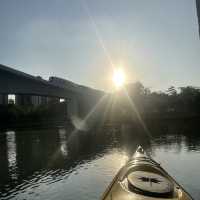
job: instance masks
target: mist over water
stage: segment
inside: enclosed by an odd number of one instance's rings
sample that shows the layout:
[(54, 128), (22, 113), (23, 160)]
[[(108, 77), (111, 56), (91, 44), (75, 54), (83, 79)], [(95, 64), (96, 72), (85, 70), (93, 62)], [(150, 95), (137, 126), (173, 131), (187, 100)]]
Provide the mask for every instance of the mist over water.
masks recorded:
[(73, 132), (72, 128), (62, 127), (51, 129), (20, 130), (4, 131), (0, 131), (0, 199), (47, 199), (88, 200), (99, 199), (106, 188), (117, 172), (133, 154), (138, 145), (142, 145), (146, 151), (168, 171), (196, 200), (200, 195), (200, 177), (199, 173), (200, 157), (200, 137), (199, 133), (200, 127), (198, 121), (189, 121), (177, 120), (159, 121), (154, 120), (146, 123), (153, 138), (150, 138), (141, 127), (133, 124), (128, 124), (107, 125), (100, 127), (96, 127), (89, 131)]

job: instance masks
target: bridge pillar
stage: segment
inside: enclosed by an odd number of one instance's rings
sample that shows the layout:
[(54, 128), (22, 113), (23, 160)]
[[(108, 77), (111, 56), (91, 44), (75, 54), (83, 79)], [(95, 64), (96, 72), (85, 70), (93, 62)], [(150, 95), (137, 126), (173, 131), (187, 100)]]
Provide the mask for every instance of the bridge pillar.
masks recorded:
[(79, 116), (79, 111), (78, 100), (74, 98), (70, 99), (67, 99), (67, 114), (69, 117), (78, 116)]
[(9, 104), (8, 103), (8, 95), (2, 94), (0, 94), (0, 104), (5, 105)]
[(29, 95), (16, 95), (15, 98), (15, 104), (18, 105), (31, 105), (32, 101), (31, 103), (31, 96)]
[(60, 99), (57, 97), (48, 97), (48, 101), (47, 99), (48, 103), (49, 104), (55, 104), (60, 102)]
[(44, 105), (47, 104), (47, 97), (39, 96), (31, 96), (31, 104), (34, 106)]

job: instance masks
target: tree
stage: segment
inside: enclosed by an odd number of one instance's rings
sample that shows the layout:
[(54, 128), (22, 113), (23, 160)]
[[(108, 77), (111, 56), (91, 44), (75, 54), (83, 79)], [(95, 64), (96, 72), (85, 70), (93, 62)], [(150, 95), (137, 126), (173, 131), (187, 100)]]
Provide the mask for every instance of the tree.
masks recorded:
[(177, 95), (177, 91), (175, 87), (174, 86), (170, 86), (167, 90), (167, 94), (171, 96), (173, 96)]

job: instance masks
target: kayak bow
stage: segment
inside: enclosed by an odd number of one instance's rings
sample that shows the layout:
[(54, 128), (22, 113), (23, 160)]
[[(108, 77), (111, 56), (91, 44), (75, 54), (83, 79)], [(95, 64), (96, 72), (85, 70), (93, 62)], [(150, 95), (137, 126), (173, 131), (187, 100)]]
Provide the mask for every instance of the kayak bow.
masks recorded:
[(123, 167), (120, 170), (103, 195), (102, 200), (155, 200), (153, 199), (160, 200), (192, 200), (192, 198), (173, 178), (155, 161), (151, 157), (147, 155), (145, 151), (139, 146), (131, 160)]

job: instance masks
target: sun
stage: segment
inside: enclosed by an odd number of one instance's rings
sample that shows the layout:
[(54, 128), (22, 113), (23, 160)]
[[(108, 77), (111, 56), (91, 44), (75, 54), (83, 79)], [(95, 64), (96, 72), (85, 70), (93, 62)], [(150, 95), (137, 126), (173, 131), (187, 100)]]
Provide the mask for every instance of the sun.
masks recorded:
[(117, 87), (115, 88), (119, 88), (122, 87), (125, 83), (125, 75), (124, 71), (120, 68), (116, 69), (115, 68), (113, 75), (113, 79), (114, 85)]

